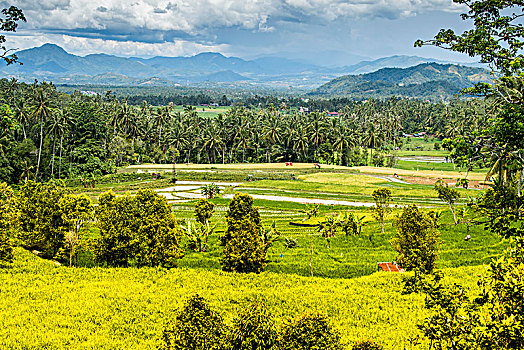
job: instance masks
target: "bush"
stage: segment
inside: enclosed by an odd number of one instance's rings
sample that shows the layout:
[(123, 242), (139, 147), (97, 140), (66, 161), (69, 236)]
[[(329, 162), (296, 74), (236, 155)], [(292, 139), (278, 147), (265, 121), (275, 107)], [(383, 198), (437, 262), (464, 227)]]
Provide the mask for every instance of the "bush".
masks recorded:
[(391, 241), (392, 246), (398, 253), (397, 261), (402, 268), (409, 269), (417, 269), (426, 274), (432, 273), (436, 266), (436, 261), (438, 257), (438, 250), (440, 243), (440, 235), (435, 226), (435, 219), (431, 216), (420, 211), (416, 205), (411, 205), (404, 208), (396, 224), (397, 234)]
[(281, 329), (281, 333), (279, 339), (279, 350), (341, 350), (343, 347), (340, 341), (340, 336), (339, 332), (332, 328), (325, 316), (317, 313), (308, 313), (297, 318), (286, 321)]
[(262, 272), (266, 265), (265, 257), (266, 253), (265, 245), (261, 237), (261, 228), (248, 219), (238, 221), (234, 221), (228, 224), (228, 232), (231, 232), (230, 237), (225, 246), (223, 252), (220, 262), (224, 271), (233, 271), (246, 273), (253, 272), (257, 273)]
[(100, 231), (100, 237), (96, 242), (94, 252), (96, 261), (111, 266), (128, 266), (133, 264), (137, 266), (152, 266), (175, 267), (177, 259), (181, 258), (183, 253), (180, 247), (181, 231), (177, 224), (167, 200), (152, 190), (139, 190), (135, 196), (128, 194), (118, 197), (111, 191), (103, 194), (99, 197), (99, 204), (96, 210), (96, 214)]
[(277, 336), (278, 336), (274, 321), (265, 304), (261, 301), (256, 300), (247, 308), (233, 321), (233, 325), (229, 337), (230, 350), (265, 350), (276, 349)]
[(222, 268), (226, 271), (249, 272), (261, 272), (264, 268), (266, 264), (265, 259), (267, 248), (262, 238), (262, 229), (260, 215), (257, 208), (253, 206), (253, 198), (247, 194), (236, 193), (230, 203), (228, 211), (226, 214), (227, 230), (225, 234), (222, 238), (222, 242), (224, 246), (221, 262)]
[(188, 299), (183, 308), (177, 314), (172, 322), (167, 325), (163, 333), (163, 343), (160, 348), (164, 350), (221, 350), (225, 348), (225, 341), (227, 334), (227, 329), (223, 321), (221, 316), (210, 308), (202, 297), (196, 294)]
[(371, 340), (361, 340), (363, 341), (358, 341), (353, 344), (352, 350), (383, 350), (383, 346)]

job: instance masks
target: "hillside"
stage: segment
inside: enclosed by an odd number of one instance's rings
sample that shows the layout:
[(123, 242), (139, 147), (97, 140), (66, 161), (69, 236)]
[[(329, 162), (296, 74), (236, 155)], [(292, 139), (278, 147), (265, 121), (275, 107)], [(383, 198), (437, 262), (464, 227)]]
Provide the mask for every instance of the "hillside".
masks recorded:
[[(106, 268), (66, 268), (40, 259), (19, 247), (16, 251), (14, 266), (8, 270), (0, 270), (0, 282), (3, 286), (0, 304), (0, 321), (5, 326), (0, 329), (1, 348), (60, 349), (88, 348), (105, 349), (157, 349), (165, 323), (174, 317), (175, 312), (192, 293), (198, 292), (229, 322), (235, 313), (256, 297), (263, 297), (280, 325), (282, 319), (315, 310), (326, 312), (333, 324), (341, 333), (343, 342), (350, 343), (363, 338), (371, 338), (384, 344), (387, 350), (408, 346), (407, 336), (416, 333), (416, 325), (429, 313), (424, 308), (423, 295), (404, 295), (400, 294), (402, 275), (379, 273), (356, 279), (322, 279), (272, 273), (252, 274), (228, 274), (223, 272), (181, 268), (170, 270), (151, 268), (110, 269)], [(448, 270), (444, 273), (474, 289), (475, 276), (483, 269), (477, 266)]]
[(381, 97), (395, 95), (400, 97), (419, 98), (434, 100), (449, 99), (463, 88), (469, 87), (478, 82), (491, 82), (489, 71), (481, 68), (470, 67), (448, 64), (424, 63), (413, 67), (405, 68), (384, 68), (372, 73), (356, 75), (346, 75), (333, 80), (312, 91), (309, 95), (318, 96), (343, 96), (359, 98)]

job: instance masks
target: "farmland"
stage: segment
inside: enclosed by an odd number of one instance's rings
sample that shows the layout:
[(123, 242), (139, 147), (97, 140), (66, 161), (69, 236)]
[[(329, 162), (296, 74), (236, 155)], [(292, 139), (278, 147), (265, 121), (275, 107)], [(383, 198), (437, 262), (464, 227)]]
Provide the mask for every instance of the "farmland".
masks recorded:
[[(75, 192), (88, 194), (96, 203), (99, 194), (112, 188), (117, 194), (149, 187), (164, 195), (171, 194), (170, 204), (179, 222), (194, 221), (195, 204), (203, 184), (213, 182), (220, 184), (229, 179), (218, 196), (212, 200), (216, 208), (210, 223), (218, 228), (209, 239), (209, 249), (205, 252), (186, 250), (176, 269), (150, 268), (103, 268), (93, 263), (89, 251), (79, 255), (79, 267), (68, 268), (40, 258), (21, 248), (15, 249), (15, 260), (11, 267), (1, 271), (2, 298), (0, 302), (1, 338), (3, 348), (104, 349), (136, 348), (157, 349), (165, 325), (193, 292), (199, 293), (229, 322), (238, 311), (256, 297), (263, 297), (279, 325), (287, 318), (315, 310), (327, 314), (334, 327), (340, 331), (343, 343), (349, 345), (360, 339), (374, 339), (387, 349), (410, 348), (409, 336), (416, 333), (416, 327), (428, 314), (422, 294), (402, 295), (403, 278), (400, 274), (377, 272), (377, 262), (395, 260), (397, 254), (389, 242), (395, 235), (394, 224), (403, 204), (415, 203), (429, 210), (441, 211), (441, 246), (438, 267), (445, 273), (447, 282), (459, 282), (471, 290), (476, 290), (476, 280), (486, 265), (507, 247), (508, 242), (476, 225), (468, 229), (465, 224), (453, 225), (451, 214), (443, 202), (438, 200), (432, 185), (422, 185), (402, 180), (404, 174), (435, 180), (438, 175), (445, 175), (450, 182), (463, 175), (456, 171), (437, 172), (365, 167), (324, 166), (316, 170), (313, 164), (296, 163), (291, 166), (272, 164), (176, 164), (180, 184), (169, 184), (172, 166), (145, 165), (122, 168), (119, 173), (129, 177), (107, 182), (102, 180), (92, 189), (70, 183)], [(275, 225), (281, 237), (268, 251), (266, 270), (259, 274), (242, 274), (221, 272), (219, 236), (226, 230), (225, 216), (231, 197), (236, 191), (255, 195), (254, 205), (259, 208), (263, 226)], [(336, 204), (319, 206), (318, 218), (349, 212), (365, 218), (361, 236), (346, 236), (340, 232), (330, 240), (330, 248), (316, 227), (290, 226), (291, 221), (300, 222), (306, 218), (300, 197), (312, 200), (355, 201), (355, 206)], [(372, 191), (382, 187), (391, 188), (394, 210), (386, 219), (385, 232), (381, 234), (380, 225), (371, 215)], [(461, 197), (476, 196), (484, 191), (476, 189), (459, 189)], [(288, 239), (295, 240), (296, 246), (290, 249), (283, 244)], [(151, 179), (152, 172), (161, 172), (163, 179)], [(274, 199), (257, 199), (256, 194), (270, 196)], [(97, 229), (93, 226), (90, 234), (97, 237)], [(283, 196), (291, 198), (285, 201), (275, 200)], [(473, 239), (463, 240), (468, 233)], [(183, 237), (183, 245), (190, 243)], [(481, 179), (480, 172), (473, 174)]]

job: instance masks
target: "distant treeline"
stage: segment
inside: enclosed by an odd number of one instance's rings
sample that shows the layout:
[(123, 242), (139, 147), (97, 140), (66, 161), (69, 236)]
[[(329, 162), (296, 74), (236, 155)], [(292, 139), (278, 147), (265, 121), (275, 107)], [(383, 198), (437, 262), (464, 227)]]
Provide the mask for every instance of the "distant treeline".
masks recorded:
[[(184, 162), (203, 163), (270, 162), (298, 161), (350, 165), (388, 165), (391, 160), (388, 154), (401, 145), (403, 133), (425, 132), (441, 137), (453, 137), (470, 133), (485, 125), (489, 116), (486, 110), (487, 103), (479, 99), (453, 100), (448, 103), (436, 103), (391, 97), (383, 100), (354, 101), (346, 99), (310, 100), (306, 98), (251, 95), (239, 98), (236, 103), (223, 95), (224, 101), (204, 94), (182, 95), (178, 101), (188, 103), (183, 109), (174, 108), (175, 101), (153, 95), (155, 104), (143, 101), (138, 105), (132, 105), (130, 101), (138, 102), (138, 97), (118, 98), (111, 92), (90, 95), (77, 91), (69, 94), (58, 91), (54, 85), (49, 83), (20, 84), (15, 80), (0, 79), (0, 182), (17, 183), (29, 179), (43, 180), (108, 174), (115, 171), (116, 167), (131, 164)], [(233, 103), (233, 107), (220, 115), (201, 113), (189, 104), (214, 103), (223, 104)], [(367, 158), (366, 148), (374, 149), (372, 159)]]

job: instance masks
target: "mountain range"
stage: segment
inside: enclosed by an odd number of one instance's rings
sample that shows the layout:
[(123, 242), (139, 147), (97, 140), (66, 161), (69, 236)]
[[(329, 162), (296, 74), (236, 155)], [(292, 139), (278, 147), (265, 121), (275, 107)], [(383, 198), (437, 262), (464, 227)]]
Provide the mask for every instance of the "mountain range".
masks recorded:
[(202, 53), (189, 57), (164, 57), (160, 56), (149, 58), (125, 57), (103, 54), (94, 54), (79, 56), (68, 53), (62, 48), (53, 44), (45, 44), (41, 46), (21, 51), (16, 53), (23, 65), (0, 66), (0, 76), (16, 78), (23, 81), (43, 80), (52, 81), (56, 84), (67, 84), (134, 85), (146, 85), (167, 86), (208, 84), (212, 83), (221, 86), (230, 86), (255, 87), (260, 86), (285, 89), (295, 89), (299, 91), (308, 91), (343, 75), (368, 73), (387, 67), (404, 68), (428, 62), (440, 62), (433, 59), (414, 56), (394, 56), (360, 62), (356, 64), (339, 67), (326, 67), (278, 57), (262, 57), (251, 60), (246, 60), (235, 57), (227, 57), (219, 53)]

